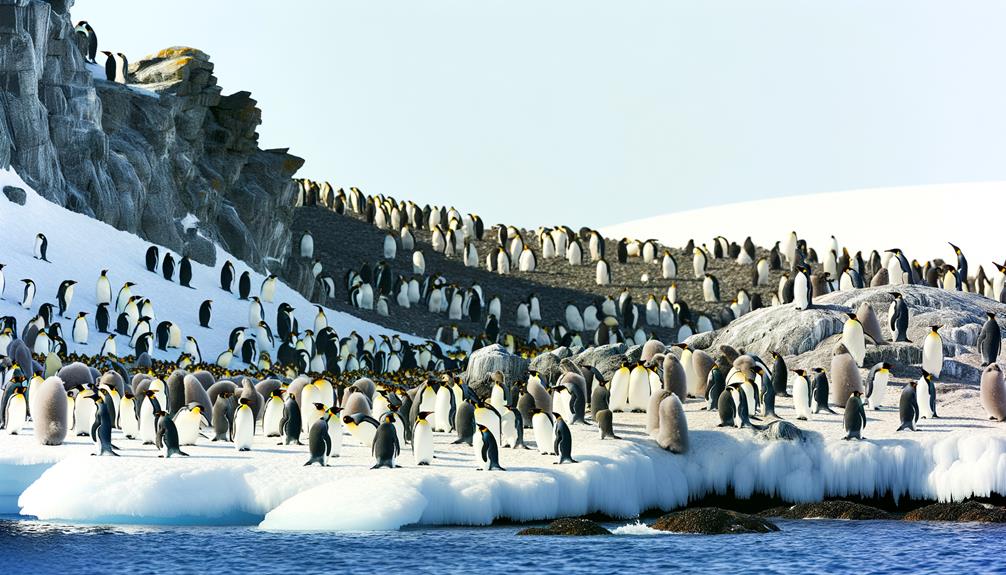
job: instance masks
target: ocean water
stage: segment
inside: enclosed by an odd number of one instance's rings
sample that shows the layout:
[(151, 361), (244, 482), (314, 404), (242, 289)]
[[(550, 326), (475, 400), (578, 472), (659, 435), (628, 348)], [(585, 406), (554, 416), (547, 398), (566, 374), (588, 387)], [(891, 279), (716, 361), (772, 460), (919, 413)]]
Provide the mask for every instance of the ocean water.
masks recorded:
[(417, 528), (394, 532), (354, 533), (276, 533), (248, 527), (156, 527), (74, 526), (0, 517), (0, 572), (42, 574), (154, 573), (158, 574), (236, 572), (242, 575), (330, 573), (468, 573), (485, 574), (544, 573), (664, 573), (861, 574), (1006, 573), (1002, 550), (1006, 525), (920, 523), (889, 521), (862, 522), (810, 520), (777, 522), (783, 531), (770, 534), (706, 536), (663, 534), (635, 524), (605, 524), (617, 534), (606, 538), (516, 537), (517, 525), (473, 528)]

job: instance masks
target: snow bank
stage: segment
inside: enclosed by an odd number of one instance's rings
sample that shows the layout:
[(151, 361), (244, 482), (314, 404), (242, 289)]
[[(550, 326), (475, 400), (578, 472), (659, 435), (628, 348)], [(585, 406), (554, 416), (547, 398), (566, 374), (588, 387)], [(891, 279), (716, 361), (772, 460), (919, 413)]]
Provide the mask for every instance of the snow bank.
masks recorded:
[[(90, 335), (87, 345), (79, 346), (72, 341), (72, 319), (62, 319), (64, 337), (71, 353), (98, 354), (105, 337), (94, 328), (93, 319), (96, 306), (95, 285), (102, 269), (108, 269), (114, 298), (124, 281), (136, 282), (131, 292), (152, 299), (157, 321), (168, 320), (180, 326), (183, 338), (191, 335), (197, 339), (204, 361), (211, 363), (225, 349), (231, 328), (248, 325), (249, 302), (239, 300), (235, 294), (224, 292), (219, 285), (219, 269), (228, 259), (235, 263), (237, 276), (246, 270), (251, 271), (253, 295), (257, 293), (264, 278), (218, 246), (216, 267), (211, 267), (193, 262), (192, 290), (179, 285), (177, 266), (173, 283), (145, 269), (145, 253), (151, 243), (99, 221), (54, 205), (37, 194), (11, 170), (0, 170), (0, 186), (16, 186), (27, 190), (27, 201), (22, 207), (0, 196), (0, 228), (3, 232), (0, 262), (5, 264), (6, 288), (0, 296), (0, 316), (13, 315), (21, 327), (33, 317), (43, 302), (55, 303), (59, 283), (68, 279), (79, 281), (66, 316), (74, 318), (79, 310), (89, 312)], [(312, 326), (316, 311), (314, 305), (284, 283), (278, 283), (273, 302), (263, 302), (267, 322), (274, 323), (278, 306), (285, 301), (291, 304), (301, 325)], [(365, 338), (395, 332), (345, 313), (326, 309), (329, 324), (343, 337), (355, 330)], [(37, 292), (31, 311), (19, 306), (23, 289), (22, 278), (31, 278), (36, 282)], [(48, 263), (33, 258), (34, 237), (41, 231), (48, 238)], [(213, 299), (211, 329), (199, 327), (198, 307), (206, 299)], [(181, 350), (170, 349), (166, 352), (154, 351), (155, 359), (176, 359)], [(116, 349), (121, 356), (132, 353), (125, 338), (119, 335)], [(399, 333), (403, 338), (416, 343), (426, 340)], [(159, 247), (162, 259), (167, 249)], [(191, 215), (184, 220), (194, 225)], [(110, 326), (116, 325), (113, 312)], [(274, 358), (274, 349), (267, 349)]]
[[(852, 252), (863, 249), (866, 256), (873, 249), (901, 248), (908, 257), (923, 260), (940, 258), (956, 263), (953, 249), (945, 242), (950, 241), (961, 247), (975, 273), (979, 264), (993, 271), (992, 262), (1002, 262), (1006, 255), (1000, 241), (998, 228), (993, 225), (976, 225), (973, 217), (939, 217), (940, 214), (959, 214), (964, 206), (985, 206), (993, 212), (1004, 205), (1002, 198), (1006, 197), (1006, 182), (987, 182), (869, 189), (829, 193), (821, 193), (738, 203), (667, 214), (604, 227), (601, 232), (608, 237), (654, 238), (670, 245), (682, 246), (691, 238), (702, 244), (721, 234), (739, 243), (748, 235), (760, 246), (770, 247), (794, 230), (814, 248), (828, 249), (832, 234)], [(933, 233), (923, 222), (939, 221), (939, 233)]]
[[(44, 519), (87, 523), (194, 524), (256, 524), (268, 530), (364, 531), (396, 529), (408, 525), (487, 525), (498, 519), (531, 521), (598, 513), (617, 518), (633, 518), (648, 510), (672, 510), (709, 494), (733, 493), (738, 499), (760, 494), (777, 496), (789, 502), (813, 502), (829, 497), (892, 495), (897, 498), (952, 500), (1006, 492), (1006, 439), (997, 429), (933, 434), (921, 440), (882, 438), (858, 443), (831, 439), (812, 431), (805, 442), (768, 441), (743, 430), (697, 430), (692, 433), (692, 451), (685, 455), (668, 454), (640, 434), (627, 441), (597, 440), (593, 429), (574, 425), (575, 456), (581, 463), (560, 466), (533, 450), (502, 450), (501, 459), (508, 472), (476, 471), (471, 448), (450, 445), (451, 436), (437, 435), (437, 458), (431, 467), (415, 467), (406, 451), (398, 469), (370, 470), (369, 449), (347, 445), (331, 467), (301, 467), (307, 457), (303, 447), (274, 445), (274, 439), (257, 438), (254, 451), (242, 454), (219, 444), (192, 446), (189, 458), (158, 459), (150, 446), (124, 449), (122, 458), (97, 458), (85, 454), (92, 449), (81, 441), (65, 447), (70, 454), (40, 475), (19, 497), (20, 513)], [(642, 424), (643, 415), (633, 414), (624, 419), (634, 427)], [(27, 477), (38, 470), (28, 465), (22, 471)], [(24, 441), (24, 450), (44, 450)], [(5, 478), (16, 464), (2, 467)]]

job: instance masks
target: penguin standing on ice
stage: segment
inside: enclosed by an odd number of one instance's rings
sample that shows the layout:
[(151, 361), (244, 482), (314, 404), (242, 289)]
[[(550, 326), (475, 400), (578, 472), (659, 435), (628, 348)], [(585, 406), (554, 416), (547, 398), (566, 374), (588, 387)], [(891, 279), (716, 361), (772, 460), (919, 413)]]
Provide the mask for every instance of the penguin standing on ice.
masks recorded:
[(828, 404), (830, 392), (828, 378), (826, 372), (821, 368), (814, 368), (814, 377), (812, 393), (813, 400), (815, 404), (813, 410), (814, 414), (820, 413), (822, 410), (834, 414), (837, 413), (831, 409)]
[(65, 280), (59, 284), (57, 291), (57, 300), (59, 307), (58, 315), (62, 317), (65, 317), (66, 310), (68, 309), (72, 301), (75, 286), (77, 282), (73, 280)]
[(555, 420), (553, 433), (554, 433), (553, 451), (560, 457), (557, 464), (572, 463), (577, 463), (572, 457), (572, 438), (570, 430), (568, 426), (559, 413), (552, 413)]
[(505, 471), (501, 466), (499, 462), (499, 455), (498, 446), (494, 436), (490, 429), (483, 425), (479, 424), (476, 433), (480, 434), (481, 438), (481, 449), (477, 456), (480, 461), (479, 468), (482, 469)]
[(866, 395), (868, 404), (872, 410), (878, 410), (883, 406), (886, 394), (887, 387), (890, 376), (890, 370), (892, 366), (891, 363), (881, 362), (874, 365), (870, 370), (867, 377), (866, 386)]
[(370, 469), (377, 469), (383, 467), (393, 468), (398, 467), (395, 462), (400, 453), (400, 446), (397, 429), (394, 422), (395, 418), (393, 414), (388, 413), (383, 416), (381, 424), (377, 428), (372, 447), (372, 455), (376, 460), (376, 464)]
[(862, 440), (862, 431), (866, 426), (867, 421), (862, 399), (862, 391), (854, 390), (848, 399), (846, 404), (844, 416), (844, 428), (848, 434), (842, 439), (847, 440), (853, 439)]
[(332, 416), (332, 412), (326, 411), (325, 415), (321, 417), (312, 424), (309, 434), (309, 446), (310, 458), (303, 466), (309, 466), (316, 463), (323, 467), (327, 467), (326, 458), (331, 454), (332, 442), (329, 432), (329, 420)]
[(187, 256), (183, 256), (179, 263), (179, 282), (182, 287), (193, 288), (190, 284), (192, 279), (193, 273), (191, 261)]
[(34, 299), (36, 291), (36, 287), (34, 281), (30, 279), (23, 279), (21, 280), (25, 285), (21, 303), (21, 307), (25, 309), (30, 309)]
[(178, 432), (174, 421), (169, 417), (167, 412), (161, 410), (154, 413), (156, 420), (156, 434), (155, 443), (158, 450), (162, 449), (166, 450), (164, 457), (169, 458), (173, 455), (189, 456), (186, 452), (181, 451)]
[(75, 344), (82, 345), (87, 345), (88, 335), (88, 324), (86, 318), (88, 312), (80, 311), (74, 321), (72, 331), (72, 337)]
[(899, 402), (899, 416), (901, 424), (897, 431), (908, 430), (915, 431), (915, 426), (920, 416), (916, 390), (917, 386), (917, 382), (913, 381), (907, 384), (903, 387)]
[(174, 258), (170, 252), (166, 252), (162, 262), (161, 269), (164, 280), (173, 281), (175, 266)]

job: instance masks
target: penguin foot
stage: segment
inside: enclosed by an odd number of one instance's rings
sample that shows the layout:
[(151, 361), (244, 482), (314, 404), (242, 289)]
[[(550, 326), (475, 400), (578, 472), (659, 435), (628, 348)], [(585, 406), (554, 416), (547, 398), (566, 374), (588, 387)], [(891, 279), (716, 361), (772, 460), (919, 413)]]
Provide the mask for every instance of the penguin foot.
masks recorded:
[(807, 421), (808, 419), (807, 417), (803, 416), (799, 416), (798, 415), (797, 420), (803, 421)]
[(429, 462), (423, 461), (424, 462), (420, 462), (416, 465), (423, 466), (428, 466), (430, 465)]
[(244, 447), (246, 448), (239, 448), (239, 450), (237, 451), (241, 452), (250, 451), (250, 448)]

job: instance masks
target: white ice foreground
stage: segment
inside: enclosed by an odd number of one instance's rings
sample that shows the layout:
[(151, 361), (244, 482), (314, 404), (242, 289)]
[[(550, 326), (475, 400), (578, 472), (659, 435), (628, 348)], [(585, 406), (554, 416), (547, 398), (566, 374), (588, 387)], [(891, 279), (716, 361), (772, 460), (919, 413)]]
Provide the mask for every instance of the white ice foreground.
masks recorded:
[[(277, 446), (275, 438), (257, 437), (253, 452), (239, 453), (228, 444), (208, 443), (184, 448), (192, 457), (159, 459), (154, 448), (115, 436), (123, 457), (93, 457), (89, 438), (73, 438), (61, 447), (40, 447), (30, 435), (0, 437), (0, 510), (48, 520), (87, 523), (180, 524), (256, 524), (267, 530), (391, 530), (407, 525), (486, 525), (500, 518), (523, 521), (598, 513), (618, 518), (632, 518), (648, 510), (669, 510), (706, 495), (731, 493), (741, 499), (757, 494), (775, 495), (791, 502), (809, 502), (828, 497), (885, 495), (944, 500), (1006, 493), (1006, 435), (1000, 425), (986, 420), (972, 391), (949, 396), (941, 419), (920, 424), (919, 432), (896, 432), (897, 411), (870, 412), (865, 441), (842, 441), (841, 415), (823, 415), (798, 425), (810, 433), (806, 442), (764, 440), (747, 430), (715, 428), (716, 414), (698, 411), (702, 404), (694, 399), (686, 404), (691, 431), (691, 450), (684, 456), (661, 451), (643, 432), (644, 418), (642, 414), (616, 414), (616, 430), (624, 439), (599, 441), (594, 426), (573, 425), (576, 464), (554, 465), (555, 457), (532, 451), (502, 449), (500, 459), (507, 472), (476, 471), (471, 447), (450, 445), (453, 435), (437, 434), (437, 458), (430, 467), (415, 467), (408, 449), (399, 460), (403, 468), (372, 470), (369, 449), (354, 445), (348, 435), (341, 455), (327, 468), (301, 466), (308, 458), (306, 446)], [(793, 421), (789, 400), (780, 399), (778, 413)]]

